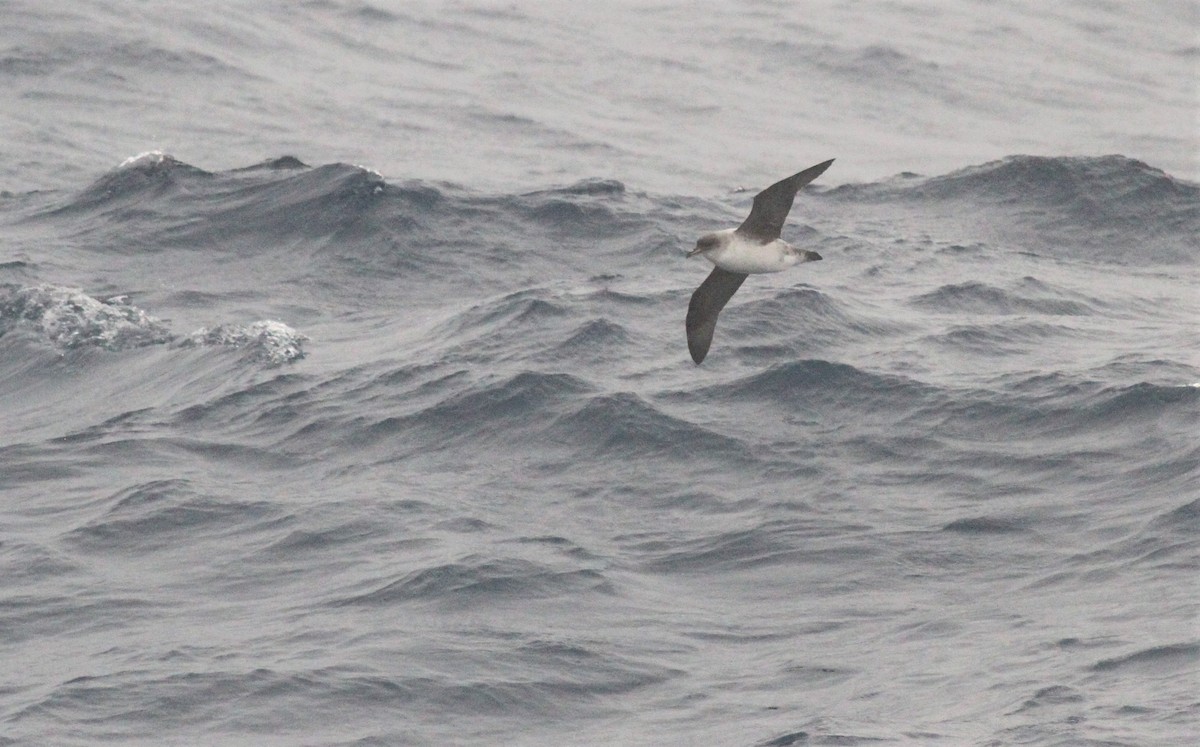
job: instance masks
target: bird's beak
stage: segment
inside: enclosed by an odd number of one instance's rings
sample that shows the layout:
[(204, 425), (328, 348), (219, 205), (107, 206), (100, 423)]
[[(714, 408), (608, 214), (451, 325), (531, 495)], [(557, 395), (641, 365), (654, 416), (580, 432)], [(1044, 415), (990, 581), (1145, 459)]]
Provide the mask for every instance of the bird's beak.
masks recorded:
[(691, 258), (697, 255), (702, 253), (702, 250), (698, 244), (695, 248), (690, 251), (686, 256), (686, 258)]
[(804, 257), (804, 261), (818, 261), (822, 260), (822, 256), (818, 253), (814, 251), (806, 250), (803, 253)]

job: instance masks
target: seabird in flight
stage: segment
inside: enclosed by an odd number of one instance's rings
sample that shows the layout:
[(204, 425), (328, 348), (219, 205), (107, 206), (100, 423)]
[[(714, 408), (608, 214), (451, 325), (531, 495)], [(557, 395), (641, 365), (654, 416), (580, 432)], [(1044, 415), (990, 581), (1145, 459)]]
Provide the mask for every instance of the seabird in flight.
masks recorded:
[(822, 260), (817, 252), (795, 248), (780, 238), (782, 228), (798, 191), (826, 171), (835, 159), (830, 159), (780, 181), (765, 189), (756, 196), (749, 216), (739, 227), (708, 234), (700, 238), (688, 257), (702, 255), (716, 266), (692, 295), (686, 320), (688, 346), (692, 359), (699, 365), (709, 350), (719, 313), (749, 274), (778, 272), (799, 263)]

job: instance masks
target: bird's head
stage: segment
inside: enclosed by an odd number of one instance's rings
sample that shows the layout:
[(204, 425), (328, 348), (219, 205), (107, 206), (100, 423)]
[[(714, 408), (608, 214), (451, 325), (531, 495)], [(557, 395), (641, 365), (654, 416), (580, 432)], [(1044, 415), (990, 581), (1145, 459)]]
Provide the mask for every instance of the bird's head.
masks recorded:
[(694, 256), (700, 255), (717, 248), (721, 245), (721, 237), (716, 233), (703, 236), (697, 241), (695, 248), (688, 253), (687, 257), (690, 258)]
[(809, 250), (798, 249), (790, 246), (791, 252), (796, 258), (795, 263), (797, 264), (807, 262), (818, 261), (822, 260), (822, 256), (817, 252)]

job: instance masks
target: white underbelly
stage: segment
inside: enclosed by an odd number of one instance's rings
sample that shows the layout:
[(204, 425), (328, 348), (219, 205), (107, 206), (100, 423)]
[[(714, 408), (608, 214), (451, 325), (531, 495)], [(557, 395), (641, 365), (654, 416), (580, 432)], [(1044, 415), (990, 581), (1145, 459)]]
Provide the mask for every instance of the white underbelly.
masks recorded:
[(731, 272), (753, 274), (779, 272), (786, 269), (796, 262), (791, 257), (787, 244), (779, 240), (764, 244), (744, 240), (735, 235), (733, 239), (718, 252), (710, 252), (707, 256), (716, 266)]

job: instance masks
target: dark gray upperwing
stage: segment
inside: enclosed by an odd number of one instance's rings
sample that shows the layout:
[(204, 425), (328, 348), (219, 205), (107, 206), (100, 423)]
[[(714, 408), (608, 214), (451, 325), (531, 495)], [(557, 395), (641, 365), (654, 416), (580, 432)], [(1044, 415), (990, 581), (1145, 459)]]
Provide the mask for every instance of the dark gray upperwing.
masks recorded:
[(830, 159), (780, 181), (765, 189), (755, 196), (749, 217), (736, 229), (738, 233), (765, 243), (772, 241), (780, 237), (783, 226), (798, 191), (826, 171), (835, 159)]
[(698, 365), (704, 359), (710, 347), (719, 313), (734, 294), (748, 275), (743, 273), (730, 272), (715, 266), (711, 273), (692, 295), (686, 320), (686, 327), (689, 351), (694, 362)]

